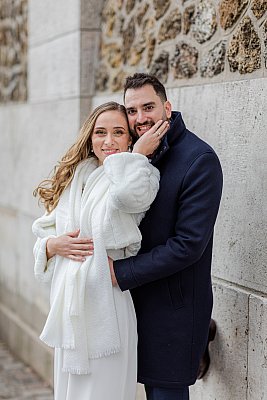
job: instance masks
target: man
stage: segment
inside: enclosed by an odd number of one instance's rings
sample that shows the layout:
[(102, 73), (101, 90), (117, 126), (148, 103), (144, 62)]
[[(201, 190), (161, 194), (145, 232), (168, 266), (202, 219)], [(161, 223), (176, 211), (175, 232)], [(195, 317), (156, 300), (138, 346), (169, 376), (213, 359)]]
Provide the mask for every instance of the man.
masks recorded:
[(144, 384), (148, 400), (189, 400), (189, 386), (196, 382), (200, 360), (207, 345), (212, 305), (211, 266), (213, 231), (221, 197), (222, 185), (222, 172), (218, 158), (212, 148), (186, 128), (179, 112), (172, 112), (164, 87), (155, 77), (139, 73), (126, 79), (124, 97), (131, 131), (146, 141), (146, 131), (159, 120), (170, 120), (170, 128), (163, 139), (158, 142), (158, 147), (152, 155), (144, 154), (151, 158), (151, 162), (159, 169), (161, 176), (160, 189), (154, 202), (141, 223), (142, 245), (139, 255), (110, 263), (113, 284), (118, 284), (122, 291), (130, 288), (136, 309), (138, 332), (138, 381)]

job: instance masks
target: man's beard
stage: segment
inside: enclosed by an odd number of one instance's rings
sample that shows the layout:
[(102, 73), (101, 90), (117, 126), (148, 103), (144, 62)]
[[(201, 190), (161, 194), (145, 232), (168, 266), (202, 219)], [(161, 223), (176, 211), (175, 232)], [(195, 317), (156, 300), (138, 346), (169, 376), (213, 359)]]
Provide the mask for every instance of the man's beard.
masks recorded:
[[(153, 126), (154, 126), (157, 121), (155, 121), (151, 119), (152, 120), (148, 120), (141, 124), (142, 123), (137, 123), (135, 124), (133, 129), (131, 129), (131, 132), (134, 137), (136, 140), (140, 137), (143, 135), (139, 135), (138, 130), (137, 128), (139, 127), (148, 126), (149, 124), (149, 129)], [(164, 111), (163, 115), (161, 119), (164, 121), (167, 121), (168, 119), (165, 110)]]

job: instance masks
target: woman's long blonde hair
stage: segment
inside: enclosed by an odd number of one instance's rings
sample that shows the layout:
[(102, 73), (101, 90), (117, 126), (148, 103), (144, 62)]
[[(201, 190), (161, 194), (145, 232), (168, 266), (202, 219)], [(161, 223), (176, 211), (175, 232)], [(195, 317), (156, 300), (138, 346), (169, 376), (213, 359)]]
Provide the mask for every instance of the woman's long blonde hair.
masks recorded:
[(90, 157), (96, 157), (92, 151), (92, 145), (91, 138), (97, 118), (103, 113), (107, 111), (118, 111), (122, 113), (128, 122), (125, 107), (115, 102), (108, 102), (97, 107), (89, 116), (86, 120), (81, 129), (77, 140), (70, 148), (54, 168), (52, 177), (48, 179), (43, 180), (34, 191), (33, 194), (35, 197), (39, 196), (39, 201), (44, 204), (45, 209), (50, 213), (57, 205), (63, 192), (72, 181), (77, 165), (83, 160)]

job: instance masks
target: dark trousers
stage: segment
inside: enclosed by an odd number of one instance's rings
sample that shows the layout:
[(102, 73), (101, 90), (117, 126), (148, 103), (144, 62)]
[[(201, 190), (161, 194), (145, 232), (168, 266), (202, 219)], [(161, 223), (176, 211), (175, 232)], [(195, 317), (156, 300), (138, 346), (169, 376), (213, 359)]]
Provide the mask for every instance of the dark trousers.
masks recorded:
[(145, 386), (145, 388), (147, 400), (189, 400), (189, 389), (187, 386), (182, 388), (173, 389), (171, 388), (159, 388), (155, 387)]

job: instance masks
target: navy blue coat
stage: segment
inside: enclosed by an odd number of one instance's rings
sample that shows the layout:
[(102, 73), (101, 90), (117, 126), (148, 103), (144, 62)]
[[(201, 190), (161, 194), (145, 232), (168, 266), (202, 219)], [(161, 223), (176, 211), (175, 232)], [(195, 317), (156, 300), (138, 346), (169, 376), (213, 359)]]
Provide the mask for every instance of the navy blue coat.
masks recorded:
[(213, 301), (211, 279), (211, 267), (213, 231), (221, 197), (222, 185), (222, 170), (217, 156), (211, 147), (186, 128), (180, 113), (173, 113), (172, 117), (173, 121), (158, 152), (151, 162), (159, 169), (161, 175), (160, 189), (155, 200), (140, 225), (143, 238), (141, 250), (137, 256), (114, 262), (115, 275), (122, 290), (131, 289), (137, 316), (138, 334), (138, 381), (147, 385), (172, 388), (193, 384), (196, 379), (200, 358), (205, 348)]

